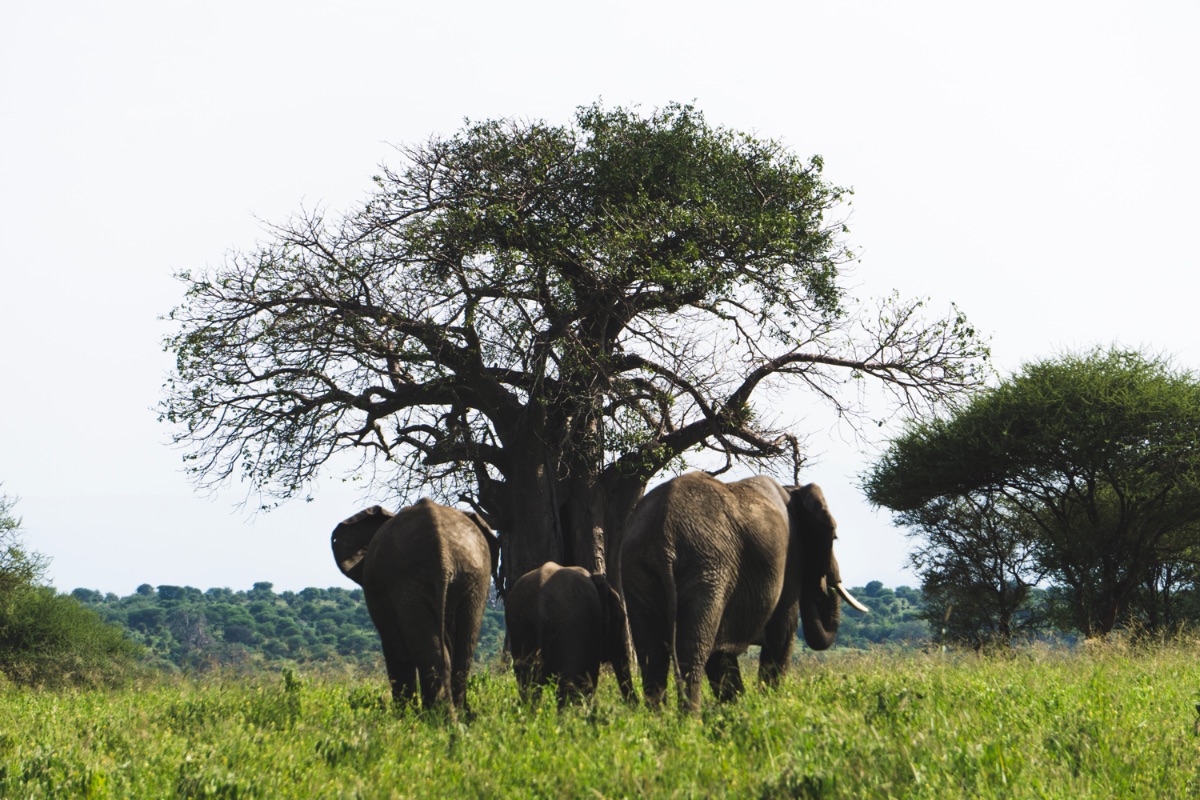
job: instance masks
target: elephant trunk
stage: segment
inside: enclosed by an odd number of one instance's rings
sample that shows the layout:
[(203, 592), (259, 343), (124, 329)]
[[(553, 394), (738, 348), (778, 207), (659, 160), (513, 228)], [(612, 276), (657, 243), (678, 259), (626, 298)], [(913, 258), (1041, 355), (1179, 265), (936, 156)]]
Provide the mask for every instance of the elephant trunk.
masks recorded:
[(828, 571), (823, 574), (819, 572), (803, 582), (800, 597), (800, 615), (806, 643), (814, 650), (826, 650), (834, 644), (840, 621), (842, 596), (856, 608), (863, 608), (842, 586), (839, 566), (831, 547), (827, 554), (823, 553), (817, 563), (828, 564)]
[(820, 581), (814, 581), (811, 587), (805, 586), (801, 593), (800, 604), (800, 615), (805, 642), (814, 650), (826, 650), (834, 644), (840, 620), (840, 597), (829, 589), (827, 579), (823, 577)]

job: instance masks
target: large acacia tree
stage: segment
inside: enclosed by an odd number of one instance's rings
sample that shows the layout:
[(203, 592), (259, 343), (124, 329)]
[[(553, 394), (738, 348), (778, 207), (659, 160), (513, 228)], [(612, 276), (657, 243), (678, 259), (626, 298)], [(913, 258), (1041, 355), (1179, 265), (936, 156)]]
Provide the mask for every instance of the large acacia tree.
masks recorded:
[(511, 578), (549, 559), (601, 569), (628, 512), (655, 473), (708, 450), (722, 469), (740, 460), (799, 464), (801, 451), (778, 409), (761, 403), (765, 388), (797, 383), (849, 415), (861, 410), (838, 389), (855, 378), (877, 378), (906, 406), (930, 404), (980, 383), (986, 350), (960, 312), (926, 320), (920, 301), (886, 300), (868, 308), (850, 305), (838, 271), (849, 257), (836, 213), (847, 192), (823, 180), (820, 158), (804, 162), (779, 143), (711, 126), (692, 107), (672, 105), (650, 114), (593, 106), (580, 109), (572, 126), (505, 120), (468, 124), (455, 134), (399, 149), (399, 166), (382, 169), (364, 205), (334, 221), (315, 211), (269, 229), (269, 241), (203, 273), (183, 273), (187, 299), (169, 315), (179, 328), (165, 343), (177, 359), (161, 409), (199, 482), (213, 485), (238, 476), (274, 499), (305, 491), (325, 465), (355, 451), (362, 463), (333, 465), (363, 471), (405, 501), (422, 494), (475, 506), (500, 532)]
[[(1191, 372), (1174, 369), (1168, 360), (1111, 347), (1027, 364), (1019, 372), (945, 417), (910, 423), (864, 479), (869, 500), (896, 511), (901, 524), (918, 524), (918, 529), (954, 521), (944, 510), (989, 499), (1009, 509), (1008, 519), (1019, 518), (1003, 541), (1016, 543), (1021, 560), (1008, 562), (1035, 576), (1045, 575), (1068, 591), (1074, 626), (1086, 634), (1105, 634), (1127, 619), (1131, 600), (1154, 581), (1163, 566), (1183, 562), (1200, 549), (1200, 382)], [(987, 555), (979, 546), (982, 527), (975, 534), (929, 542), (957, 554), (960, 560), (979, 560)]]

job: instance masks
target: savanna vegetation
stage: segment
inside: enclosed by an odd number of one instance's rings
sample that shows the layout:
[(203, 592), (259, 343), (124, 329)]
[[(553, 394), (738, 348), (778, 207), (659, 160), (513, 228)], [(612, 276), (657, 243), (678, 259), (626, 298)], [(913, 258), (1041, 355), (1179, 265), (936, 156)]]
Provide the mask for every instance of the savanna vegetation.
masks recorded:
[(552, 695), (536, 708), (521, 707), (511, 672), (480, 668), (470, 680), (474, 720), (450, 726), (440, 717), (390, 707), (380, 679), (306, 671), (244, 678), (156, 679), (113, 691), (77, 690), (57, 694), (10, 687), (0, 694), (0, 795), (7, 797), (352, 798), (455, 797), (1006, 798), (1183, 798), (1200, 793), (1200, 642), (1185, 638), (1168, 645), (1130, 645), (1116, 636), (1101, 645), (1072, 652), (1029, 648), (1004, 658), (941, 652), (808, 654), (775, 692), (753, 688), (736, 704), (706, 703), (701, 715), (657, 714), (624, 706), (609, 675), (593, 705), (556, 711)]

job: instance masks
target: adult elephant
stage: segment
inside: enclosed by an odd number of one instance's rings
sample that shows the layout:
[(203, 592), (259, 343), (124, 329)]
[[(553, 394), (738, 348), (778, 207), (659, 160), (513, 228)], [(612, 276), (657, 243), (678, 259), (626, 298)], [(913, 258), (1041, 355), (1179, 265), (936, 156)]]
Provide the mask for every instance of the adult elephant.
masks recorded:
[(647, 702), (656, 707), (663, 703), (670, 663), (674, 661), (681, 708), (694, 711), (700, 707), (702, 678), (706, 673), (718, 700), (731, 700), (744, 689), (736, 658), (752, 644), (761, 644), (759, 678), (766, 684), (776, 684), (788, 666), (798, 622), (802, 621), (805, 641), (816, 650), (828, 649), (835, 640), (840, 614), (840, 596), (857, 609), (867, 610), (842, 587), (833, 548), (836, 525), (817, 484), (786, 488), (765, 475), (726, 484), (702, 472), (692, 472), (673, 479), (648, 492), (631, 513), (620, 555), (622, 585)]
[(548, 562), (522, 576), (508, 589), (505, 601), (506, 624), (518, 687), (523, 703), (536, 698), (543, 685), (556, 681), (559, 708), (574, 699), (590, 698), (595, 691), (601, 663), (612, 665), (621, 693), (627, 701), (637, 702), (631, 674), (625, 607), (620, 596), (601, 573), (592, 574), (580, 567)]
[(394, 514), (376, 505), (343, 521), (332, 532), (331, 543), (335, 560), (343, 573), (362, 586), (368, 610), (380, 636), (393, 697), (397, 703), (412, 702), (419, 688), (423, 708), (446, 707), (452, 719), (457, 709), (467, 710), (466, 683), (489, 590), (489, 581), (495, 577), (499, 555), (499, 542), (480, 516), (423, 500)]

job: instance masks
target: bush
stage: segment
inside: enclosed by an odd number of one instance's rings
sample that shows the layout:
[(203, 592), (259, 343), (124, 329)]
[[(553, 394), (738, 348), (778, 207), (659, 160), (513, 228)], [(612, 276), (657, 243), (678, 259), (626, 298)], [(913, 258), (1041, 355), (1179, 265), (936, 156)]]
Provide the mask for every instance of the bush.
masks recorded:
[(120, 628), (107, 623), (95, 612), (83, 606), (71, 596), (57, 594), (52, 588), (29, 586), (10, 594), (0, 606), (0, 669), (9, 680), (23, 684), (47, 686), (81, 685), (88, 686), (117, 683), (132, 673), (141, 650)]

